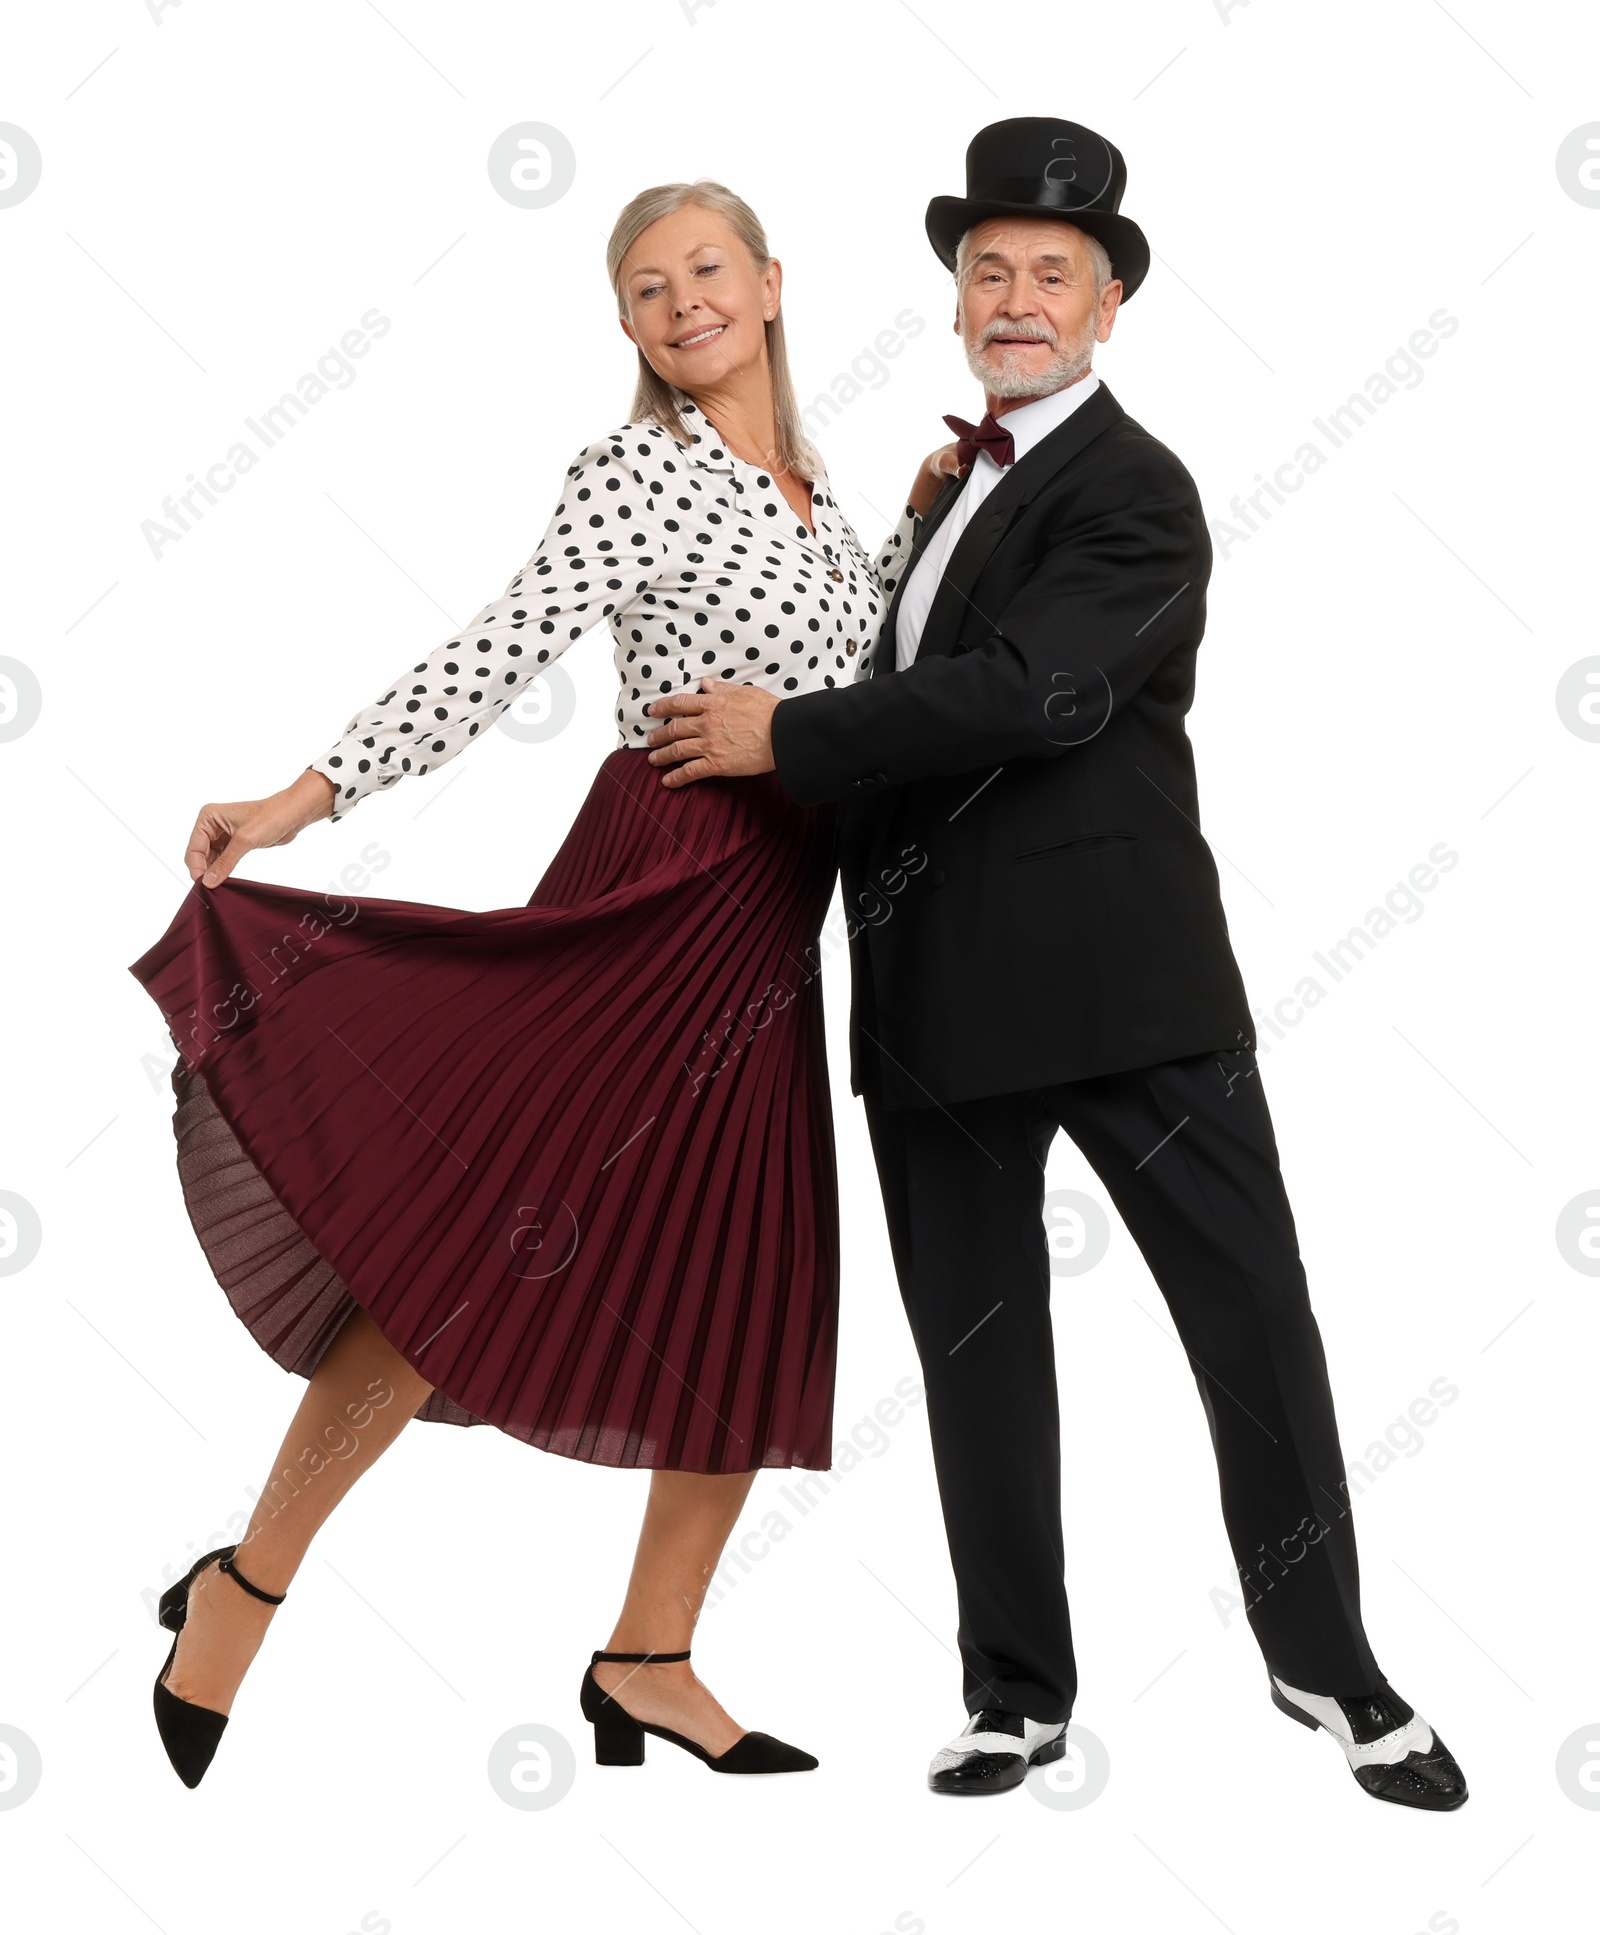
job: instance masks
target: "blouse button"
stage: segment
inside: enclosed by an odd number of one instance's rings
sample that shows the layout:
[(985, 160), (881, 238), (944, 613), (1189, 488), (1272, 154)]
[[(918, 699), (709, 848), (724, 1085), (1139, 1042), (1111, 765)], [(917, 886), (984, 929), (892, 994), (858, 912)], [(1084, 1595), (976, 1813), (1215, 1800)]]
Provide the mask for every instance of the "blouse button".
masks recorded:
[(847, 656), (851, 656), (855, 655), (858, 649), (858, 641), (851, 639), (846, 641), (845, 649)]
[(831, 566), (828, 571), (828, 575), (831, 580), (835, 582), (842, 582), (844, 573), (836, 566)]

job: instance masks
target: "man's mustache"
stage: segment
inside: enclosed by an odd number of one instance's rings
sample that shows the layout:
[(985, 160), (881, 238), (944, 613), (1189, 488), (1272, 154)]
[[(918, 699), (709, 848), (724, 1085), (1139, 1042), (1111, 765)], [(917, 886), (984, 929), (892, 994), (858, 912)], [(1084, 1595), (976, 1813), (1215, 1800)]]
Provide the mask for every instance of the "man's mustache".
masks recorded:
[(978, 339), (977, 348), (983, 348), (998, 337), (1022, 338), (1047, 343), (1054, 348), (1058, 340), (1056, 332), (1041, 324), (1030, 324), (1023, 322), (995, 322), (985, 326)]

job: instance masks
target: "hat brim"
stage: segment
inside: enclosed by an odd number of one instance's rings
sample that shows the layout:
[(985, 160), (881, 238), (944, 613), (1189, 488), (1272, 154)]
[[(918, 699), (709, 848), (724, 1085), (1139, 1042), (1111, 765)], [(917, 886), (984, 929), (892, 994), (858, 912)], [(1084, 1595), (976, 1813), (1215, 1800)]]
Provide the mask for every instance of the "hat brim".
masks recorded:
[(945, 196), (932, 199), (927, 207), (926, 232), (935, 252), (948, 270), (954, 270), (958, 243), (965, 232), (979, 222), (1004, 216), (1026, 216), (1057, 220), (1079, 228), (1103, 244), (1110, 256), (1113, 274), (1123, 284), (1120, 302), (1127, 303), (1145, 278), (1150, 264), (1149, 245), (1141, 229), (1130, 218), (1104, 210), (1057, 209), (1040, 205)]

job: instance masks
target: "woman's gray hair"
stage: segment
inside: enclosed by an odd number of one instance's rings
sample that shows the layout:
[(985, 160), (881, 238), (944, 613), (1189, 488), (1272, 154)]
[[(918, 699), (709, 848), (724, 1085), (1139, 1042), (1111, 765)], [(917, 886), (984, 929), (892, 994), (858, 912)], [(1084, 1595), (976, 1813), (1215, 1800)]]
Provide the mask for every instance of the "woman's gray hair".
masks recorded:
[[(721, 183), (703, 177), (695, 181), (664, 184), (641, 191), (619, 213), (607, 245), (607, 266), (622, 318), (628, 318), (628, 297), (623, 281), (623, 263), (645, 230), (653, 223), (688, 206), (701, 206), (722, 216), (742, 242), (759, 272), (773, 260), (763, 228), (750, 206)], [(774, 410), (776, 446), (769, 459), (769, 468), (815, 481), (821, 474), (821, 458), (804, 432), (787, 358), (782, 311), (764, 324)], [(652, 419), (685, 445), (690, 437), (679, 413), (675, 388), (661, 376), (639, 349), (637, 383), (629, 420)]]
[[(1100, 241), (1070, 222), (1070, 216), (1064, 214), (1057, 219), (1051, 211), (1041, 209), (1040, 213), (1073, 226), (1080, 237), (1094, 276), (1094, 295), (1097, 302), (1114, 274), (1108, 252)], [(955, 278), (958, 289), (964, 284), (968, 262), (970, 237), (973, 231), (970, 227), (959, 239), (956, 254)]]

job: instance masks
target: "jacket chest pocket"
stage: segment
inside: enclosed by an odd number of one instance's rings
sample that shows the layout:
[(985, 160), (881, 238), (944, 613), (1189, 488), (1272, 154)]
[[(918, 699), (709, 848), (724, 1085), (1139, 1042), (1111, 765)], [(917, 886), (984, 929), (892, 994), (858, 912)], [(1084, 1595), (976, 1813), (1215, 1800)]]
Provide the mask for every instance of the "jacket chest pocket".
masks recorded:
[(1123, 831), (1100, 831), (1072, 836), (1056, 841), (1031, 847), (1014, 853), (1011, 860), (1016, 863), (1072, 857), (1091, 852), (1112, 849), (1127, 850), (1137, 844), (1137, 835)]

